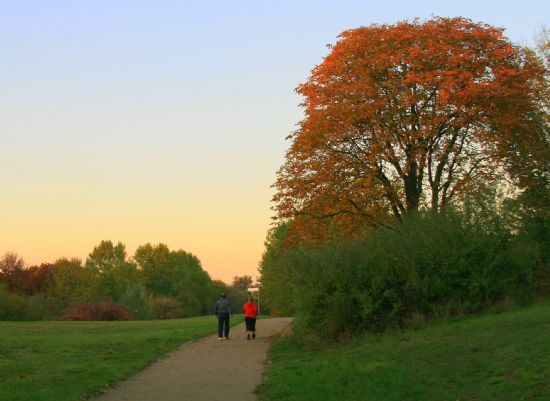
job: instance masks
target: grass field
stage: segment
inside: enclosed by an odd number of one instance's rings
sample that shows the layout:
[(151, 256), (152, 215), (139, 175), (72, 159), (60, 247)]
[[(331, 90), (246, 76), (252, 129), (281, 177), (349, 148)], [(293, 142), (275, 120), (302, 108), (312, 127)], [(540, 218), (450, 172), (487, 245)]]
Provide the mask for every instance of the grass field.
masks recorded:
[[(217, 320), (212, 316), (172, 320), (115, 322), (0, 322), (0, 401), (56, 401), (83, 400), (96, 393), (105, 386), (113, 384), (142, 369), (161, 356), (185, 342), (215, 332), (217, 328)], [(242, 316), (237, 315), (232, 318), (232, 325), (242, 321)]]
[(491, 401), (550, 400), (550, 306), (539, 306), (507, 313), (463, 318), (458, 321), (434, 325), (421, 329), (376, 336), (369, 335), (351, 344), (332, 347), (322, 350), (304, 346), (292, 339), (279, 340), (270, 351), (271, 364), (264, 382), (259, 389), (259, 399), (263, 401), (322, 401), (326, 400), (367, 401), (466, 401), (470, 400)]

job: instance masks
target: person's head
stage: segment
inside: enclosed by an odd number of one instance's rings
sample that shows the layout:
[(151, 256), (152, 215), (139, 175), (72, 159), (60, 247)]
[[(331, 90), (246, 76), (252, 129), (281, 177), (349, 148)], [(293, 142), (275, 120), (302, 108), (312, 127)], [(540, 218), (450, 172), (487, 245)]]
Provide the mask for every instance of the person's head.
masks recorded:
[(226, 294), (225, 293), (221, 293), (221, 298), (226, 298)]
[(254, 301), (252, 296), (248, 295), (250, 296), (247, 296), (247, 302), (249, 303), (253, 303), (253, 301)]

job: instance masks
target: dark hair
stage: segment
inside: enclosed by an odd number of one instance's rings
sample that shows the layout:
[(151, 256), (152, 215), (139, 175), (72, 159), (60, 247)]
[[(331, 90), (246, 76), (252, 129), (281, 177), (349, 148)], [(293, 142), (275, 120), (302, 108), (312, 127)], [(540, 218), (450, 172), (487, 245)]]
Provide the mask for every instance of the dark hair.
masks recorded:
[(226, 294), (225, 293), (221, 293), (221, 297), (224, 298), (226, 297)]

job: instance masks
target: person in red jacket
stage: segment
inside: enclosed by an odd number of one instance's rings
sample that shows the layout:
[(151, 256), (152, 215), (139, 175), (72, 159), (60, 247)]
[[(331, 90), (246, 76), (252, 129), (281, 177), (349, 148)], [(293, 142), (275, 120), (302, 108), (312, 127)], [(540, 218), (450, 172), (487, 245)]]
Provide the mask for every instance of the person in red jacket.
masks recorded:
[(251, 296), (248, 296), (247, 301), (244, 305), (243, 308), (245, 319), (246, 328), (247, 340), (254, 339), (256, 336), (256, 331), (255, 326), (256, 322), (256, 318), (258, 314), (258, 308)]

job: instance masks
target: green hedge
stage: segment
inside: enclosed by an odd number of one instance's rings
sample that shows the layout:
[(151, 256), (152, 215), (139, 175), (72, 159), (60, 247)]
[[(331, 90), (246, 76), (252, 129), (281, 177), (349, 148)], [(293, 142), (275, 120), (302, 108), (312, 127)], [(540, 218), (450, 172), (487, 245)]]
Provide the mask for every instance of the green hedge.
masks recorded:
[(315, 247), (301, 245), (282, 250), (288, 227), (283, 227), (269, 237), (262, 265), (262, 277), (266, 302), (283, 313), (296, 315), (296, 332), (306, 335), (329, 338), (348, 337), (367, 330), (378, 331), (390, 327), (411, 325), (420, 319), (445, 318), (456, 314), (473, 313), (504, 303), (527, 303), (532, 301), (538, 288), (537, 277), (547, 277), (548, 261), (543, 257), (545, 245), (540, 236), (526, 235), (516, 215), (497, 212), (477, 204), (463, 206), (460, 211), (451, 209), (441, 213), (419, 213), (392, 228), (371, 228), (364, 238), (346, 239), (334, 239)]

